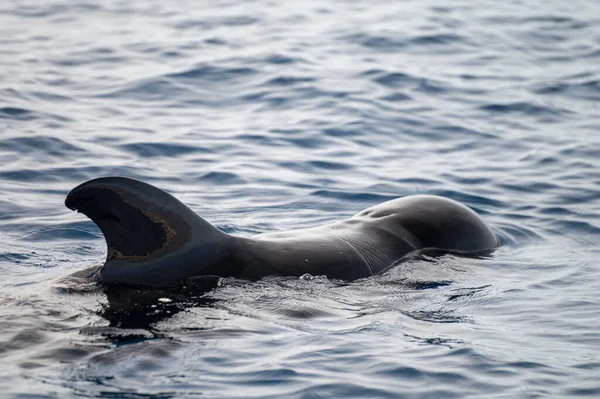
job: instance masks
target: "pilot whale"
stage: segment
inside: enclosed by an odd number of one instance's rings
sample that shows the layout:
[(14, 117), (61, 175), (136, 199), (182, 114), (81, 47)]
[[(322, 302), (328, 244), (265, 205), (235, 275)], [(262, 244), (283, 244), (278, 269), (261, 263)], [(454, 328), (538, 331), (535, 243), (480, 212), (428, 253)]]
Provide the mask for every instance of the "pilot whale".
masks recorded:
[(481, 218), (468, 207), (448, 198), (429, 195), (409, 196), (388, 201), (366, 209), (348, 219), (313, 228), (263, 234), (252, 237), (238, 237), (224, 233), (203, 219), (173, 196), (150, 184), (124, 177), (103, 177), (88, 181), (74, 188), (66, 197), (65, 204), (68, 208), (86, 214), (101, 230), (107, 242), (107, 259), (94, 276), (99, 282), (159, 287), (184, 285), (190, 279), (212, 276), (258, 279), (271, 275), (289, 276), (324, 275), (332, 279), (353, 280), (381, 273), (410, 253), (420, 250), (431, 249), (469, 253), (493, 250), (498, 244), (497, 237)]

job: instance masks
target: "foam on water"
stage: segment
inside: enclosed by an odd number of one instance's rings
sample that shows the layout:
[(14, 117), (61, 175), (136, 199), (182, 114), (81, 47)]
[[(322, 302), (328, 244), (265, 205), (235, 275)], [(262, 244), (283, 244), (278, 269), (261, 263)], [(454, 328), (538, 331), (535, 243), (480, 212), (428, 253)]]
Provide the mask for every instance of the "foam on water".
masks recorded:
[[(5, 396), (157, 398), (184, 397), (380, 397), (385, 398), (546, 397), (592, 397), (600, 395), (600, 262), (600, 138), (599, 5), (591, 1), (460, 2), (361, 2), (328, 0), (316, 2), (190, 2), (53, 0), (44, 2), (8, 0), (0, 5), (0, 271), (0, 390)], [(74, 185), (101, 175), (122, 175), (141, 179), (168, 190), (222, 230), (239, 235), (313, 226), (349, 216), (371, 205), (400, 196), (421, 193), (444, 195), (469, 205), (491, 224), (504, 244), (490, 259), (463, 259), (450, 256), (416, 259), (379, 276), (349, 283), (319, 277), (208, 281), (179, 290), (108, 289), (62, 278), (67, 274), (101, 262), (106, 253), (102, 235), (93, 223), (63, 207), (64, 196)]]

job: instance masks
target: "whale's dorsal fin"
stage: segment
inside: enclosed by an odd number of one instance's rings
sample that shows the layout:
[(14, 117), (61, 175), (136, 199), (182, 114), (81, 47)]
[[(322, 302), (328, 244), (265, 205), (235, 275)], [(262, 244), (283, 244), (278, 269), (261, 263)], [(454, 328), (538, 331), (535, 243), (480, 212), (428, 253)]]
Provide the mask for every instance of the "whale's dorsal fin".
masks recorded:
[(103, 177), (86, 182), (73, 189), (66, 198), (65, 204), (68, 208), (85, 214), (100, 228), (106, 240), (108, 252), (106, 262), (101, 272), (100, 280), (108, 282), (149, 285), (170, 285), (182, 283), (189, 277), (201, 272), (205, 263), (212, 264), (215, 256), (215, 251), (219, 249), (228, 236), (195, 214), (192, 210), (168, 193), (147, 183), (125, 177)]

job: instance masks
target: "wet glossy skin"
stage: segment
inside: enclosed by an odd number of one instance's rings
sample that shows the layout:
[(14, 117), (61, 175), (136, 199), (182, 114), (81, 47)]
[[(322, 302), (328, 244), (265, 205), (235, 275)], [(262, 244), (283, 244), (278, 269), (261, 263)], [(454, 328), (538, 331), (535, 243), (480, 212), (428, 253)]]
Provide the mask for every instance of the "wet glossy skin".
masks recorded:
[(447, 198), (423, 195), (400, 198), (370, 207), (349, 219), (314, 228), (266, 234), (250, 238), (235, 237), (219, 231), (169, 194), (151, 185), (127, 178), (110, 177), (92, 180), (73, 189), (65, 201), (66, 207), (86, 214), (100, 227), (107, 241), (108, 249), (107, 260), (97, 276), (100, 282), (157, 286), (182, 285), (190, 278), (209, 275), (256, 279), (271, 275), (299, 276), (306, 273), (346, 280), (352, 280), (380, 273), (409, 253), (427, 248), (467, 252), (475, 252), (494, 249), (498, 244), (496, 236), (477, 214), (465, 206)]

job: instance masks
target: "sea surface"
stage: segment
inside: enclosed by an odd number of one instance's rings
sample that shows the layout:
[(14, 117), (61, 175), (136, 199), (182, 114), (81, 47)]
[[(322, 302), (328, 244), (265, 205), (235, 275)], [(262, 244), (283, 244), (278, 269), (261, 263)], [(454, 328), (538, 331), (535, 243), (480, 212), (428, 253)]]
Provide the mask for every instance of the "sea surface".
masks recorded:
[[(452, 1), (162, 1), (4, 0), (0, 5), (0, 395), (7, 398), (547, 398), (600, 398), (600, 2), (592, 0)], [(67, 191), (90, 178), (117, 175), (140, 179), (169, 191), (218, 228), (240, 236), (313, 226), (342, 219), (385, 200), (413, 194), (434, 194), (456, 199), (477, 211), (499, 236), (503, 245), (489, 258), (473, 259), (450, 256), (415, 258), (382, 275), (353, 282), (330, 280), (323, 276), (268, 278), (254, 282), (222, 278), (216, 288), (193, 291), (116, 290), (70, 279), (68, 274), (102, 262), (107, 253), (103, 236), (93, 222), (63, 206)]]

